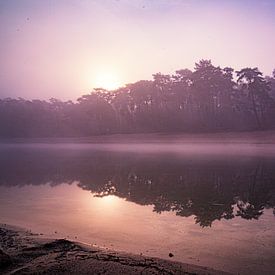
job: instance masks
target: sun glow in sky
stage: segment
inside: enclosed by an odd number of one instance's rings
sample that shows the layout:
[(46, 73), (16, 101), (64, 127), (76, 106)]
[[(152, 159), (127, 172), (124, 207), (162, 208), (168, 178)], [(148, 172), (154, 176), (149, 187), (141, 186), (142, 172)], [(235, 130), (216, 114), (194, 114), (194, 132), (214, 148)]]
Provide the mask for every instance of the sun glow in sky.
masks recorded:
[(106, 70), (100, 71), (100, 70), (93, 75), (91, 86), (92, 85), (96, 86), (94, 87), (103, 88), (109, 90), (114, 90), (124, 85), (122, 81), (121, 82), (118, 75), (116, 71), (115, 70), (111, 71)]
[(260, 1), (254, 0), (126, 0), (0, 0), (0, 97), (15, 97), (48, 99), (52, 97), (74, 100), (96, 88), (114, 89), (125, 84), (144, 79), (151, 79), (153, 74), (159, 72), (167, 74), (183, 68), (194, 69), (194, 63), (201, 59), (211, 59), (215, 65), (228, 66), (238, 69), (258, 66), (261, 71), (270, 75), (275, 66), (274, 46), (275, 42), (275, 0)]

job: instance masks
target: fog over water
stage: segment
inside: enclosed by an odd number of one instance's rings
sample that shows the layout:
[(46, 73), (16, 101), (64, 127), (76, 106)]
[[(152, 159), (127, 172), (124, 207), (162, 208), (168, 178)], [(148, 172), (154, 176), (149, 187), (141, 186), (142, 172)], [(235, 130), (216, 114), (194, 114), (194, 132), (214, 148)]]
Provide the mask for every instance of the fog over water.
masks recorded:
[(13, 224), (25, 227), (52, 237), (65, 237), (115, 249), (165, 258), (172, 252), (175, 260), (212, 267), (222, 270), (250, 274), (251, 270), (259, 274), (265, 273), (269, 274), (274, 271), (275, 243), (275, 150), (272, 144), (260, 144), (234, 143), (228, 144), (208, 142), (182, 143), (157, 140), (145, 143), (74, 143), (18, 143), (14, 144), (8, 143), (0, 145), (0, 222)]
[[(0, 256), (0, 272), (41, 272), (43, 267), (48, 273), (65, 271), (115, 273), (114, 268), (144, 273), (157, 272), (172, 273), (179, 268), (193, 274), (200, 270), (247, 275), (275, 274), (275, 54), (275, 0), (58, 0), (0, 0)], [(107, 253), (90, 251), (76, 251), (76, 242), (107, 249)], [(37, 236), (50, 243), (37, 246)], [(22, 238), (19, 228), (29, 230)], [(139, 255), (160, 258), (154, 260)]]

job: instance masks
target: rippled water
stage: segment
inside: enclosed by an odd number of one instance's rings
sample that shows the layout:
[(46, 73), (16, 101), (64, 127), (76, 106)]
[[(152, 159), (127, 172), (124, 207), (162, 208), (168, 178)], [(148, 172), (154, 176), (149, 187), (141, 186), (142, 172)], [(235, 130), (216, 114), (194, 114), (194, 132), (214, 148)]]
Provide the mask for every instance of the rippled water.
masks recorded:
[(52, 237), (65, 237), (113, 249), (167, 258), (170, 251), (175, 255), (174, 260), (216, 268), (221, 270), (244, 274), (270, 274), (275, 272), (275, 149), (273, 145), (255, 144), (161, 144), (0, 144), (0, 222), (22, 226)]

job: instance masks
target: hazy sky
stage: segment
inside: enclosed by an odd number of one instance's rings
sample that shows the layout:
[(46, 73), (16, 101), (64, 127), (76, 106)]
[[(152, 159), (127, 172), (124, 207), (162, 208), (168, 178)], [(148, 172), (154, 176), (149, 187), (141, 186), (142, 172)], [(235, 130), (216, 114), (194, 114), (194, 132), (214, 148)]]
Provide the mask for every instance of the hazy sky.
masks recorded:
[(0, 0), (0, 97), (16, 97), (48, 99), (52, 97), (63, 99), (74, 99), (91, 91), (93, 87), (101, 86), (111, 88), (142, 79), (151, 79), (151, 75), (156, 72), (171, 73), (178, 69), (194, 67), (194, 63), (200, 59), (211, 59), (215, 65), (230, 66), (236, 69), (249, 66), (257, 66), (266, 74), (270, 74), (275, 67), (275, 0), (118, 0)]

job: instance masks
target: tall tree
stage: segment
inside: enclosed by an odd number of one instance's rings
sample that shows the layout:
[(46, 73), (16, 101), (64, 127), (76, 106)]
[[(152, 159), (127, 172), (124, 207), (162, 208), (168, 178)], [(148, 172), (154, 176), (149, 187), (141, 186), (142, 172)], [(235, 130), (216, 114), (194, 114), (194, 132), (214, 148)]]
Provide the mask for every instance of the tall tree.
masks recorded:
[(237, 78), (238, 76), (237, 82), (242, 85), (242, 89), (246, 92), (247, 96), (251, 103), (251, 108), (254, 114), (258, 128), (263, 128), (265, 119), (264, 114), (271, 100), (268, 93), (270, 89), (269, 83), (264, 79), (262, 72), (259, 71), (258, 68), (245, 68), (237, 72)]

